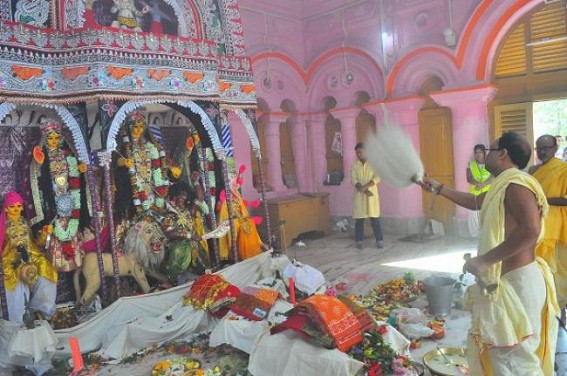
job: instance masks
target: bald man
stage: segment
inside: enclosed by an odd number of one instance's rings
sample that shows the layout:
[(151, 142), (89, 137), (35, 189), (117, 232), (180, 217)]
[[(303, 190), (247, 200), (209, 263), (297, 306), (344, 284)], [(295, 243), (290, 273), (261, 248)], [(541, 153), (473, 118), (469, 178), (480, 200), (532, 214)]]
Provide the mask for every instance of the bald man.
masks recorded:
[(559, 306), (564, 307), (567, 303), (567, 163), (555, 157), (558, 147), (557, 138), (551, 135), (543, 135), (536, 140), (536, 150), (537, 156), (541, 163), (531, 167), (529, 171), (538, 181), (542, 187), (549, 205), (549, 211), (545, 221), (544, 239), (536, 249), (536, 254), (547, 261), (554, 275)]

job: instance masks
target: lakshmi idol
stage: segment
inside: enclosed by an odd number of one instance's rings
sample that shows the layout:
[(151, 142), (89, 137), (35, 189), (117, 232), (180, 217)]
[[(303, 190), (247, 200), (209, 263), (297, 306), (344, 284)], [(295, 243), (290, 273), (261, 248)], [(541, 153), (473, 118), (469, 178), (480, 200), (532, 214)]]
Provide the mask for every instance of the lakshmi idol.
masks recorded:
[(39, 145), (34, 148), (30, 172), (30, 178), (35, 216), (30, 220), (35, 229), (41, 229), (49, 233), (45, 246), (50, 260), (57, 270), (63, 272), (71, 271), (81, 266), (83, 254), (82, 245), (82, 230), (88, 225), (89, 219), (85, 179), (80, 175), (86, 171), (86, 165), (79, 162), (69, 145), (63, 139), (61, 123), (48, 118), (40, 127), (42, 137)]

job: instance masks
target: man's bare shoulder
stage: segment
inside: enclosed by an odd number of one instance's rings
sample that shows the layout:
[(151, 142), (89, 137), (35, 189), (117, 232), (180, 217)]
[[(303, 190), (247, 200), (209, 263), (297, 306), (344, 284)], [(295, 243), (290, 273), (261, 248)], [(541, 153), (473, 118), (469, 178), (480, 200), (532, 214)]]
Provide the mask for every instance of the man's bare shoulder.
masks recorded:
[(505, 202), (507, 211), (521, 222), (530, 218), (539, 217), (540, 209), (535, 193), (529, 188), (519, 184), (511, 183), (506, 190)]

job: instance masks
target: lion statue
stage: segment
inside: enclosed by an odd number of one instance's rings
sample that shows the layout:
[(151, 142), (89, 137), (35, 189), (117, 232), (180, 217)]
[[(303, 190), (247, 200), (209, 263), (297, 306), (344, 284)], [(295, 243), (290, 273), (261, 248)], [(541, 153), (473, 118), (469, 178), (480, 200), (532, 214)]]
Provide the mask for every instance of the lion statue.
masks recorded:
[(125, 255), (134, 255), (146, 274), (161, 282), (168, 282), (167, 277), (159, 271), (161, 264), (165, 257), (165, 246), (166, 238), (159, 224), (151, 218), (147, 218), (136, 223), (127, 230), (124, 240), (123, 247)]
[[(97, 253), (93, 252), (89, 252), (84, 257), (82, 267), (75, 270), (73, 278), (73, 282), (79, 306), (90, 303), (101, 284), (100, 275), (98, 265)], [(144, 293), (148, 293), (150, 288), (143, 270), (134, 255), (120, 255), (118, 258), (118, 264), (119, 276), (132, 276), (136, 281)], [(102, 253), (103, 260), (104, 276), (114, 276), (112, 254), (108, 253)], [(80, 290), (79, 275), (81, 270), (86, 281), (85, 289), (82, 295)]]

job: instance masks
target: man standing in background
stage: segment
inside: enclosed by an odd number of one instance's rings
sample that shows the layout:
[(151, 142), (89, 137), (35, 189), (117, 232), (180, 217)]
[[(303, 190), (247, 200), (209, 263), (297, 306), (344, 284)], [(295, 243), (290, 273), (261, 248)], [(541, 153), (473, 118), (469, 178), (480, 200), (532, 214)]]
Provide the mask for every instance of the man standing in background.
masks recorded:
[(543, 135), (537, 139), (535, 149), (541, 164), (531, 167), (529, 171), (538, 181), (542, 187), (549, 205), (549, 211), (545, 221), (544, 239), (536, 249), (536, 255), (545, 259), (549, 265), (554, 275), (558, 302), (561, 308), (567, 304), (567, 163), (558, 158), (554, 157), (558, 148), (557, 138), (551, 135)]
[(358, 249), (363, 249), (364, 227), (364, 222), (365, 218), (370, 218), (376, 242), (376, 248), (383, 248), (383, 236), (379, 220), (380, 212), (380, 207), (379, 196), (377, 187), (380, 181), (380, 177), (376, 176), (370, 165), (367, 162), (367, 158), (363, 143), (359, 143), (355, 146), (355, 150), (358, 160), (352, 165), (351, 177), (352, 183), (355, 188), (353, 202), (353, 217), (355, 220), (355, 235), (356, 245)]
[(557, 144), (557, 149), (555, 155), (555, 157), (562, 159), (563, 152), (563, 148), (562, 146), (564, 142), (564, 140), (563, 136), (559, 135), (555, 135), (554, 137), (555, 137)]

